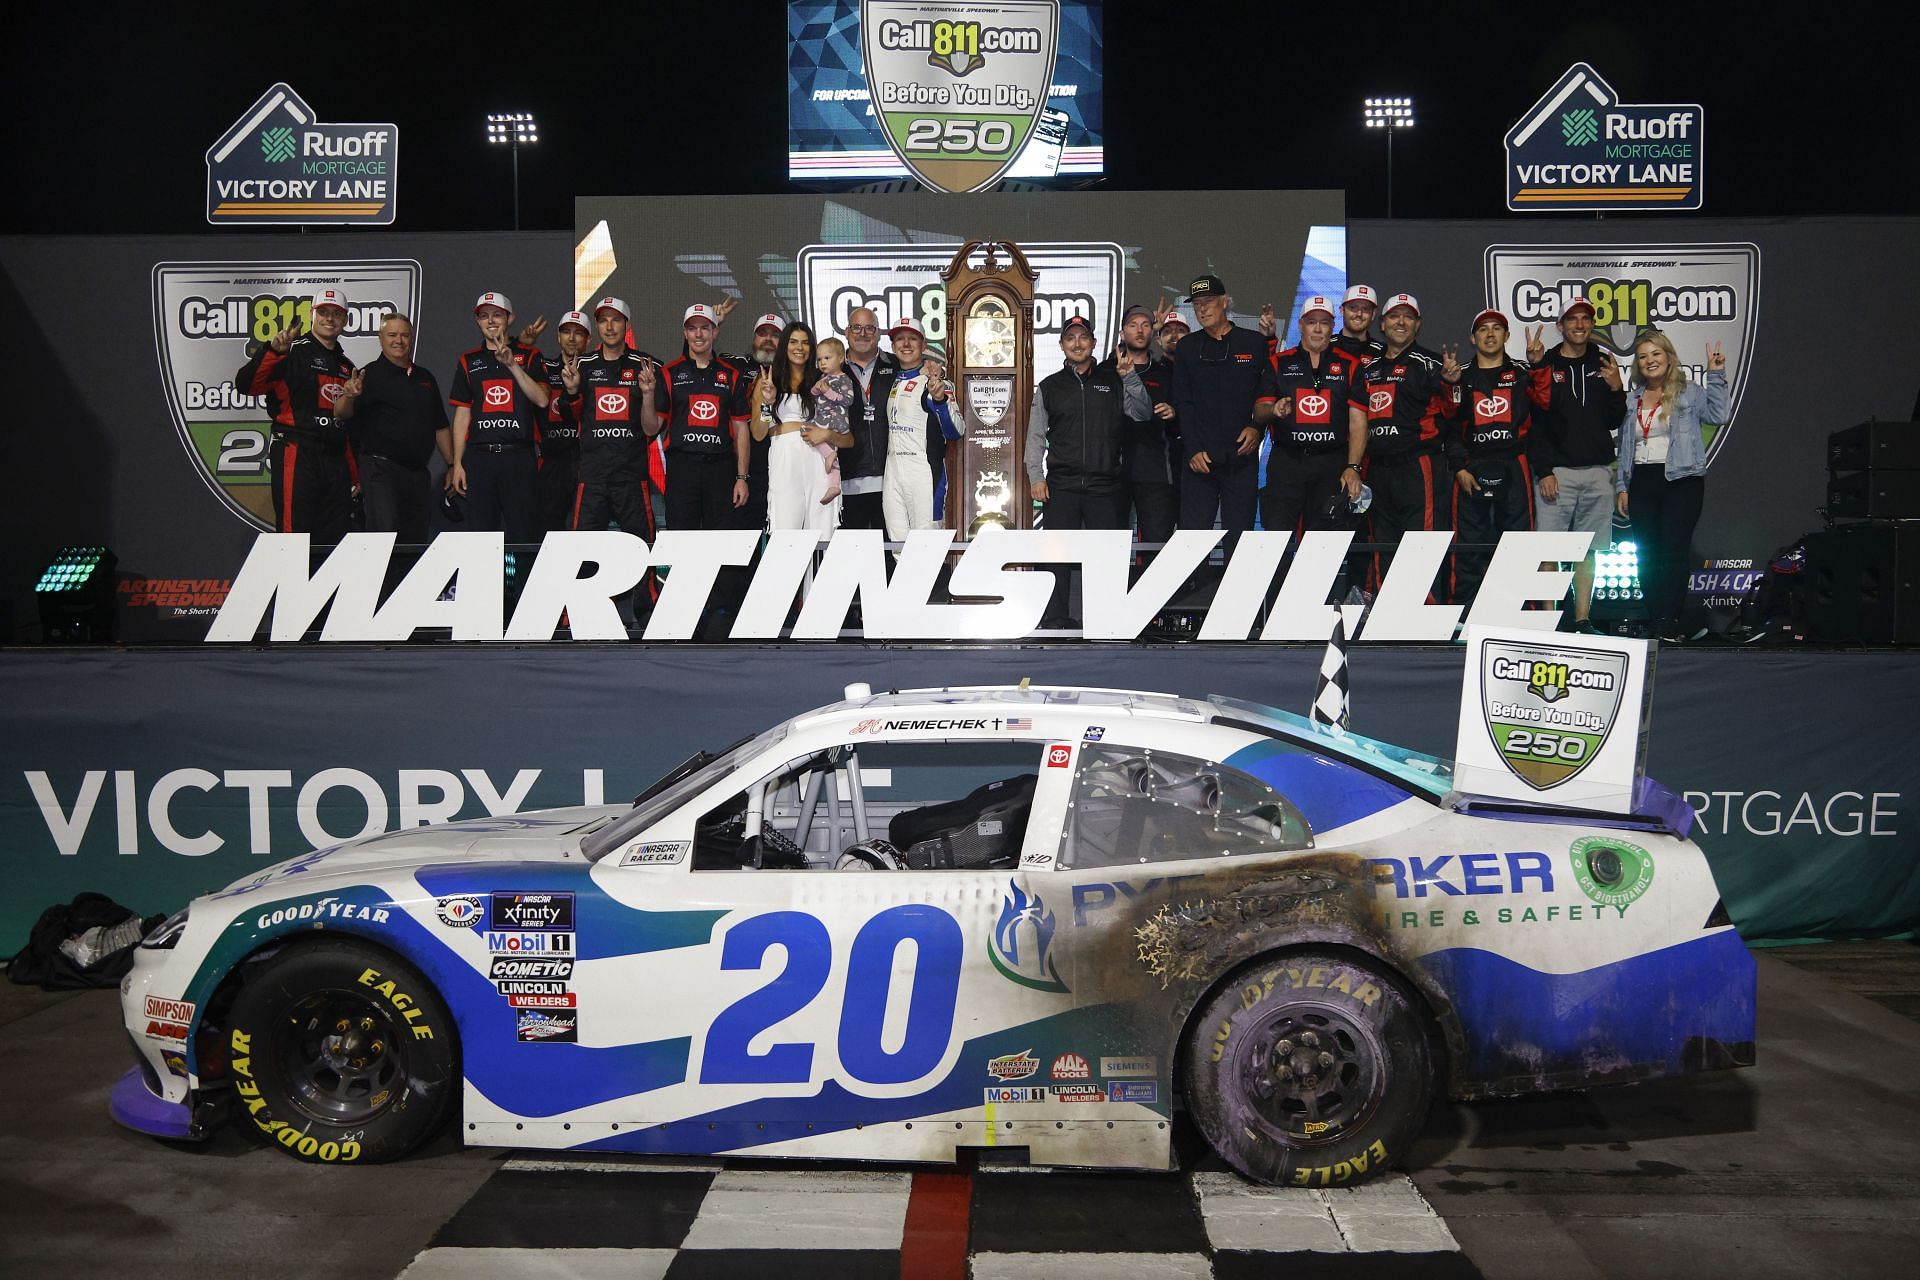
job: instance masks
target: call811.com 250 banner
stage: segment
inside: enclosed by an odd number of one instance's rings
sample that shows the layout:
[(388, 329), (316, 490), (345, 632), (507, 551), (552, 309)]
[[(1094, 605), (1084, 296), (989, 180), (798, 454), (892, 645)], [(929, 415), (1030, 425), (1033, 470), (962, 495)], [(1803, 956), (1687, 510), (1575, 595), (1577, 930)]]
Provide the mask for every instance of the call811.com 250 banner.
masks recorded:
[(379, 357), (378, 331), (383, 317), (394, 311), (414, 318), (420, 314), (422, 269), (410, 260), (290, 262), (162, 262), (153, 268), (152, 294), (157, 355), (171, 420), (208, 491), (234, 514), (266, 531), (274, 528), (268, 467), (272, 407), (265, 396), (246, 395), (233, 381), (248, 356), (248, 343), (269, 341), (282, 330), (307, 331), (312, 296), (321, 289), (340, 289), (350, 303), (341, 348), (357, 368)]
[(1112, 350), (1126, 305), (1182, 298), (1195, 275), (1215, 273), (1230, 285), (1236, 322), (1252, 327), (1262, 305), (1271, 302), (1282, 316), (1295, 315), (1299, 297), (1344, 289), (1347, 263), (1343, 195), (1336, 191), (1129, 193), (807, 195), (679, 199), (596, 197), (576, 201), (575, 297), (582, 305), (604, 292), (635, 302), (635, 342), (661, 357), (679, 348), (681, 315), (687, 303), (741, 297), (740, 313), (722, 329), (721, 349), (744, 353), (751, 341), (744, 317), (768, 312), (809, 323), (818, 337), (844, 334), (848, 313), (861, 306), (873, 308), (883, 329), (905, 317), (922, 324), (932, 351), (945, 354), (945, 290), (938, 273), (967, 239), (1011, 240), (1021, 245), (1039, 274), (1035, 287), (1036, 371), (1052, 372), (1062, 325), (1074, 313), (1090, 314), (1101, 352)]

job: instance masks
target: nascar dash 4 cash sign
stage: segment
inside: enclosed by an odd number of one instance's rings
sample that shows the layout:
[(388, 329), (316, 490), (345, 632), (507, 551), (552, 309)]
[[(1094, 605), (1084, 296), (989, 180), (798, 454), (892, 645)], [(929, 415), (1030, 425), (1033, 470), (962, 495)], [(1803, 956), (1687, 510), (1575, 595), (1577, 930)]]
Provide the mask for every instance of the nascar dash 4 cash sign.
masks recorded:
[(1047, 101), (1058, 49), (1060, 10), (1058, 0), (1010, 0), (982, 4), (865, 0), (861, 15), (861, 43), (872, 106), (891, 147), (913, 174), (935, 191), (968, 192), (990, 187), (1012, 167), (1031, 138)]
[(338, 289), (348, 297), (347, 322), (341, 333), (342, 350), (357, 369), (380, 357), (378, 331), (383, 317), (390, 312), (419, 316), (422, 270), (415, 260), (288, 262), (162, 262), (153, 268), (152, 289), (157, 357), (173, 426), (203, 482), (235, 515), (265, 531), (274, 527), (268, 468), (269, 442), (275, 408), (270, 396), (244, 395), (234, 384), (235, 373), (248, 361), (251, 344), (266, 343), (286, 327), (306, 332), (312, 295), (326, 288)]

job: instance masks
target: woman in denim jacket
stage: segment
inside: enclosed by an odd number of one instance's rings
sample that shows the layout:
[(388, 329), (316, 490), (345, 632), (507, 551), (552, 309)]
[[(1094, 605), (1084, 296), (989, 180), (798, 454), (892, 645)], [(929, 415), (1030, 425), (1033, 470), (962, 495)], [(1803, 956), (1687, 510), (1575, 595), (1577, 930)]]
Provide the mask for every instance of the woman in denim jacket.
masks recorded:
[(1707, 460), (1702, 422), (1725, 423), (1728, 404), (1727, 362), (1717, 342), (1708, 347), (1704, 384), (1693, 385), (1669, 338), (1657, 329), (1647, 329), (1636, 339), (1634, 372), (1618, 437), (1617, 509), (1622, 516), (1631, 516), (1653, 634), (1669, 640), (1681, 640), (1679, 618), (1683, 601), (1692, 535), (1701, 513)]

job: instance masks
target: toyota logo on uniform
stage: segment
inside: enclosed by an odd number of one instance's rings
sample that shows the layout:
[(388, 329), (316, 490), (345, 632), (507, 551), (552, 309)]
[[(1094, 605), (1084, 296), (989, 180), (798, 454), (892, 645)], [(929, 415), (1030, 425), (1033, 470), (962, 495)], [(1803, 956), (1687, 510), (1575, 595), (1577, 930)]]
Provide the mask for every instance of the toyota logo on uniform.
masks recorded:
[(712, 397), (702, 396), (691, 399), (688, 409), (688, 420), (694, 423), (709, 424), (717, 422), (720, 416), (718, 401)]
[(1394, 399), (1394, 392), (1390, 389), (1382, 389), (1371, 392), (1369, 400), (1369, 410), (1375, 413), (1386, 413), (1392, 410)]
[(1307, 394), (1300, 397), (1297, 402), (1298, 415), (1302, 417), (1320, 419), (1328, 415), (1330, 408), (1329, 398), (1320, 394)]
[(343, 391), (342, 385), (336, 382), (324, 382), (319, 385), (318, 391), (320, 398), (329, 405), (336, 403)]
[(1477, 399), (1474, 407), (1476, 418), (1482, 421), (1505, 421), (1509, 415), (1510, 403), (1508, 396), (1501, 394), (1492, 394)]
[(624, 414), (627, 406), (627, 398), (624, 393), (616, 391), (607, 391), (599, 394), (596, 402), (599, 413), (609, 416), (619, 416)]
[(484, 390), (483, 401), (488, 408), (505, 408), (511, 405), (512, 397), (511, 391), (506, 385), (497, 383), (488, 385)]

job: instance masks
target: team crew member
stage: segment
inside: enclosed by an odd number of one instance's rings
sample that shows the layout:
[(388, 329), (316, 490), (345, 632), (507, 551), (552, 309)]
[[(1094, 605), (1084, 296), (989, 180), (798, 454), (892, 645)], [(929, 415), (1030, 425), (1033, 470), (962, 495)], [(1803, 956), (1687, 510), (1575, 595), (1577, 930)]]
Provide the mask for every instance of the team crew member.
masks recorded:
[(1358, 283), (1347, 290), (1341, 307), (1342, 330), (1333, 338), (1331, 345), (1335, 351), (1351, 359), (1356, 365), (1363, 366), (1385, 352), (1384, 344), (1370, 336), (1370, 329), (1376, 313), (1378, 300), (1373, 287)]
[(1491, 550), (1466, 544), (1494, 542), (1504, 532), (1530, 530), (1533, 526), (1533, 472), (1529, 462), (1531, 369), (1512, 360), (1506, 352), (1509, 330), (1507, 318), (1496, 309), (1482, 310), (1473, 321), (1474, 358), (1453, 387), (1445, 450), (1455, 483), (1455, 522), (1461, 546), (1456, 550), (1454, 600), (1469, 603), (1483, 578)]
[(315, 293), (310, 301), (308, 334), (297, 337), (290, 325), (256, 348), (234, 378), (240, 394), (271, 397), (275, 405), (271, 439), (270, 466), (271, 494), (277, 531), (310, 533), (316, 543), (337, 543), (350, 529), (352, 477), (346, 429), (335, 407), (343, 392), (361, 390), (352, 365), (340, 348), (339, 339), (347, 321), (347, 300), (342, 290), (327, 288)]
[(749, 452), (748, 423), (751, 410), (748, 381), (736, 366), (714, 354), (714, 341), (718, 326), (714, 308), (695, 303), (683, 313), (683, 332), (687, 354), (666, 364), (656, 379), (648, 370), (653, 395), (641, 401), (640, 422), (647, 437), (665, 434), (669, 483), (666, 497), (667, 527), (678, 529), (722, 529), (734, 527), (735, 511), (747, 505)]
[(539, 434), (539, 419), (550, 403), (544, 361), (536, 349), (515, 343), (511, 335), (512, 306), (505, 294), (488, 291), (476, 301), (474, 313), (484, 344), (461, 355), (448, 393), (455, 410), (452, 427), (452, 460), (447, 487), (469, 499), (465, 523), (469, 530), (504, 530), (508, 544), (539, 541), (538, 492), (534, 446)]
[(874, 373), (869, 393), (888, 429), (873, 432), (873, 441), (884, 449), (882, 502), (887, 539), (900, 542), (912, 530), (938, 527), (940, 516), (933, 499), (944, 469), (945, 443), (961, 437), (948, 403), (949, 393), (938, 371), (923, 369), (924, 335), (917, 321), (903, 317), (888, 332), (897, 366)]
[[(769, 458), (770, 439), (758, 439), (748, 430), (748, 502), (735, 510), (735, 527), (761, 529), (768, 528)], [(781, 337), (786, 328), (784, 320), (776, 314), (768, 313), (757, 317), (751, 340), (751, 353), (743, 357), (721, 356), (741, 371), (751, 409), (753, 386), (761, 371), (773, 369), (780, 350)], [(716, 312), (716, 322), (723, 323), (735, 300), (728, 298)]]
[(877, 313), (863, 306), (850, 312), (845, 331), (847, 346), (846, 371), (856, 382), (856, 397), (848, 417), (854, 443), (842, 453), (841, 528), (885, 529), (882, 491), (887, 445), (884, 424), (880, 417), (880, 399), (871, 392), (874, 380), (881, 373), (898, 368), (898, 360), (878, 347), (879, 331)]
[(1336, 494), (1343, 493), (1350, 500), (1359, 495), (1361, 463), (1368, 438), (1365, 412), (1349, 402), (1350, 383), (1357, 366), (1354, 359), (1332, 350), (1333, 305), (1327, 297), (1313, 296), (1304, 301), (1300, 317), (1301, 345), (1276, 353), (1271, 359), (1274, 374), (1271, 437), (1266, 486), (1260, 491), (1260, 515), (1263, 529), (1285, 532), (1343, 527), (1328, 514)]
[(558, 359), (546, 363), (546, 379), (551, 397), (539, 440), (539, 511), (541, 528), (546, 532), (569, 528), (578, 482), (579, 442), (579, 399), (565, 387), (565, 370), (592, 347), (593, 321), (582, 311), (569, 311), (562, 316), (557, 329)]
[(1253, 423), (1256, 401), (1264, 394), (1270, 399), (1272, 370), (1264, 337), (1232, 322), (1230, 296), (1220, 278), (1209, 275), (1193, 280), (1189, 297), (1200, 329), (1180, 340), (1173, 357), (1173, 398), (1181, 429), (1184, 454), (1179, 523), (1182, 528), (1211, 529), (1217, 521), (1227, 531), (1229, 551), (1240, 533), (1252, 528), (1256, 499), (1260, 431)]
[[(1043, 504), (1041, 526), (1050, 530), (1126, 528), (1128, 492), (1123, 457), (1131, 422), (1154, 424), (1151, 401), (1139, 375), (1135, 350), (1123, 340), (1112, 361), (1095, 367), (1091, 322), (1077, 313), (1065, 321), (1060, 342), (1066, 365), (1037, 383), (1027, 432), (1025, 462), (1032, 497)], [(1070, 567), (1054, 569), (1055, 587), (1041, 626), (1052, 628), (1078, 626), (1067, 614)]]
[(1157, 332), (1163, 357), (1170, 362), (1183, 338), (1190, 332), (1191, 326), (1170, 305), (1157, 320)]
[(1383, 579), (1394, 548), (1406, 531), (1446, 529), (1451, 525), (1450, 489), (1441, 473), (1442, 422), (1451, 406), (1451, 390), (1444, 382), (1442, 358), (1416, 343), (1421, 321), (1419, 304), (1412, 295), (1401, 293), (1389, 298), (1381, 321), (1386, 347), (1380, 357), (1357, 371), (1353, 399), (1364, 407), (1368, 416), (1367, 479), (1373, 491), (1371, 541), (1388, 545), (1375, 555), (1372, 572), (1375, 584)]
[(1148, 308), (1137, 304), (1128, 308), (1123, 319), (1120, 351), (1113, 363), (1117, 369), (1118, 355), (1126, 354), (1149, 399), (1150, 413), (1144, 419), (1127, 414), (1124, 453), (1126, 495), (1140, 542), (1158, 544), (1168, 541), (1177, 525), (1179, 445), (1177, 421), (1172, 403), (1172, 362), (1153, 357), (1154, 315)]
[(440, 388), (432, 372), (412, 362), (413, 329), (408, 317), (396, 313), (385, 316), (378, 331), (383, 356), (361, 370), (360, 391), (353, 393), (351, 380), (338, 401), (339, 415), (346, 420), (362, 491), (366, 531), (395, 533), (399, 543), (424, 543), (429, 540), (432, 485), (428, 464), (437, 447), (444, 460), (452, 461), (451, 430)]
[(605, 297), (596, 304), (592, 314), (600, 347), (576, 362), (569, 388), (579, 393), (580, 439), (579, 476), (571, 524), (574, 529), (605, 530), (612, 519), (621, 530), (652, 541), (655, 532), (644, 438), (639, 426), (641, 398), (650, 397), (657, 364), (648, 356), (627, 346), (629, 315), (627, 304), (617, 297)]
[(1594, 576), (1594, 553), (1611, 545), (1616, 439), (1626, 402), (1619, 365), (1612, 353), (1590, 345), (1595, 310), (1584, 297), (1574, 297), (1557, 318), (1562, 341), (1548, 351), (1537, 328), (1528, 333), (1526, 352), (1533, 373), (1529, 396), (1535, 410), (1530, 452), (1538, 484), (1537, 527), (1544, 531), (1590, 532), (1594, 535), (1588, 555), (1575, 570), (1572, 629), (1588, 634), (1596, 631), (1589, 618)]

